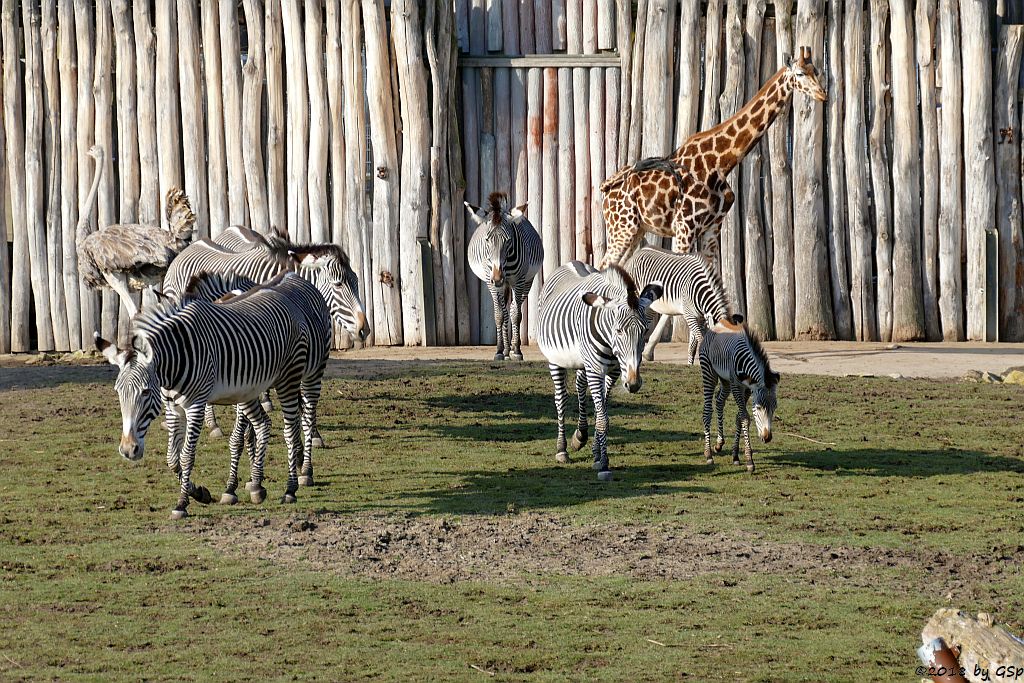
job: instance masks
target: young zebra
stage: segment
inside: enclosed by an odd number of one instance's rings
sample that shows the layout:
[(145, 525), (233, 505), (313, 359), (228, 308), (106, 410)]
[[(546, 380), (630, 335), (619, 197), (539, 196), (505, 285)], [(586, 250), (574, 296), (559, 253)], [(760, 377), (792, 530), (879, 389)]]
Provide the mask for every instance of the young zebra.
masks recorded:
[(579, 428), (573, 438), (574, 449), (582, 448), (587, 439), (584, 387), (589, 387), (595, 413), (594, 466), (602, 480), (611, 479), (606, 444), (608, 422), (606, 398), (608, 391), (620, 374), (627, 392), (636, 393), (643, 383), (639, 371), (645, 334), (650, 322), (646, 311), (662, 294), (661, 283), (650, 283), (638, 296), (635, 284), (626, 271), (614, 265), (601, 272), (579, 261), (572, 261), (558, 269), (547, 278), (541, 295), (538, 328), (538, 346), (547, 359), (550, 374), (554, 384), (558, 430), (556, 456), (558, 462), (569, 462), (565, 434), (565, 414), (568, 398), (566, 370), (577, 370), (576, 382), (580, 397)]
[[(740, 315), (733, 315), (731, 320), (721, 321), (706, 331), (699, 352), (704, 397), (703, 420), (706, 461), (713, 465), (712, 445), (710, 435), (713, 395), (718, 415), (717, 423), (718, 433), (713, 449), (716, 453), (721, 451), (723, 445), (724, 409), (728, 393), (732, 393), (738, 408), (733, 453), (733, 463), (739, 465), (740, 439), (742, 435), (748, 471), (753, 472), (755, 468), (752, 455), (747, 407), (747, 402), (752, 393), (754, 419), (760, 436), (766, 444), (772, 440), (772, 421), (777, 404), (777, 387), (781, 375), (771, 370), (767, 355), (758, 338), (750, 333)], [(716, 386), (721, 384), (716, 395)]]
[(664, 294), (650, 308), (662, 315), (650, 336), (644, 350), (644, 358), (652, 361), (654, 357), (654, 350), (671, 316), (682, 315), (689, 329), (688, 363), (692, 365), (695, 359), (697, 347), (705, 329), (723, 319), (728, 322), (730, 314), (730, 307), (727, 296), (717, 274), (704, 257), (697, 254), (680, 254), (653, 247), (642, 247), (623, 266), (639, 286), (657, 281), (663, 285)]
[(488, 209), (484, 216), (478, 215), (478, 208), (466, 203), (473, 221), (477, 226), (468, 246), (468, 260), (473, 273), (486, 284), (492, 298), (497, 337), (495, 360), (509, 359), (522, 360), (520, 329), (522, 305), (543, 262), (542, 240), (533, 226), (522, 212), (526, 204), (507, 211), (507, 195), (496, 191), (488, 197)]
[[(178, 302), (161, 303), (140, 313), (133, 323), (133, 348), (122, 350), (96, 335), (96, 345), (109, 361), (120, 368), (116, 384), (123, 422), (119, 452), (130, 461), (142, 458), (147, 429), (166, 400), (169, 433), (167, 463), (180, 477), (180, 498), (170, 517), (177, 520), (186, 516), (190, 496), (203, 503), (212, 502), (209, 490), (190, 481), (205, 406), (209, 403), (242, 404), (241, 412), (256, 430), (256, 454), (251, 469), (250, 497), (257, 503), (264, 501), (267, 491), (262, 487), (263, 463), (271, 424), (258, 397), (271, 386), (277, 390), (284, 417), (289, 472), (287, 490), (280, 502), (294, 502), (298, 484), (298, 459), (311, 445), (311, 433), (303, 441), (298, 412), (302, 411), (302, 425), (311, 425), (329, 349), (332, 329), (324, 300), (315, 287), (293, 273), (284, 273), (267, 283), (218, 304), (185, 293)], [(238, 479), (233, 469), (223, 500), (233, 498)]]
[[(332, 244), (293, 244), (281, 233), (264, 237), (243, 228), (231, 227), (221, 234), (233, 246), (242, 246), (247, 239), (255, 244), (251, 248), (237, 252), (205, 239), (192, 244), (172, 262), (164, 281), (163, 293), (175, 300), (193, 276), (202, 273), (234, 273), (264, 283), (282, 271), (295, 271), (314, 284), (328, 304), (331, 314), (352, 335), (365, 340), (370, 332), (359, 293), (358, 278), (352, 269), (347, 255), (339, 246)], [(205, 416), (207, 426), (213, 438), (223, 435), (211, 405)], [(324, 443), (314, 422), (314, 446), (323, 447)], [(311, 472), (300, 477), (300, 485), (313, 485)], [(270, 407), (268, 396), (265, 409)]]

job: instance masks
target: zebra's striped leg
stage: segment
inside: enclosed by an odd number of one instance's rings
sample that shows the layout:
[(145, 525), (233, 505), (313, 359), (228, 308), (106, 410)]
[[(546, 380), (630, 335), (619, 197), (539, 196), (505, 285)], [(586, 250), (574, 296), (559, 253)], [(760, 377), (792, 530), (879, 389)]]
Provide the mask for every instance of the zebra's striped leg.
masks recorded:
[(250, 481), (247, 487), (250, 494), (250, 499), (253, 503), (260, 504), (265, 500), (267, 493), (262, 484), (265, 459), (270, 434), (271, 422), (259, 400), (254, 400), (238, 406), (248, 426), (250, 458)]
[(740, 439), (742, 435), (744, 452), (747, 462), (746, 469), (753, 474), (755, 468), (752, 455), (752, 449), (749, 432), (749, 416), (747, 407), (750, 391), (740, 383), (733, 387), (733, 395), (738, 406), (736, 443), (734, 445), (734, 464), (739, 465), (740, 461), (738, 455)]
[(516, 289), (512, 289), (511, 296), (509, 318), (510, 335), (509, 340), (511, 347), (510, 358), (521, 362), (524, 358), (521, 349), (521, 332), (520, 327), (522, 319), (522, 305), (528, 294), (528, 290), (524, 292), (520, 295)]
[(578, 451), (588, 442), (588, 430), (586, 405), (588, 389), (586, 370), (582, 369), (576, 370), (576, 387), (578, 402), (578, 426), (571, 440), (571, 445), (574, 451)]
[(213, 439), (218, 439), (223, 438), (224, 434), (221, 428), (218, 424), (214, 408), (212, 404), (208, 404), (204, 412), (204, 418), (205, 424), (208, 429), (210, 438)]
[(693, 366), (698, 349), (698, 345), (702, 338), (701, 326), (697, 318), (688, 318), (686, 320), (689, 332), (688, 339), (688, 364)]
[(270, 413), (273, 409), (273, 404), (271, 398), (270, 392), (268, 389), (260, 398), (261, 403), (265, 412)]
[(168, 437), (167, 466), (174, 474), (180, 477), (181, 471), (180, 458), (185, 436), (184, 414), (179, 412), (179, 407), (170, 402), (165, 402), (165, 414), (168, 431)]
[(493, 360), (505, 360), (507, 357), (507, 337), (505, 325), (505, 320), (507, 317), (507, 307), (504, 294), (504, 288), (499, 292), (498, 288), (488, 279), (487, 286), (492, 298), (494, 319), (496, 332), (496, 352)]
[[(658, 322), (653, 330), (650, 334), (643, 352), (643, 358), (648, 361), (654, 361), (654, 350), (657, 344), (660, 343), (665, 328), (669, 322), (672, 316), (662, 314)], [(690, 363), (692, 365), (692, 357)]]
[(711, 425), (713, 414), (713, 403), (715, 396), (715, 390), (718, 383), (718, 376), (712, 368), (702, 363), (701, 368), (704, 401), (703, 406), (702, 420), (704, 436), (704, 453), (707, 463), (713, 465), (714, 463), (711, 441)]
[(171, 514), (171, 519), (181, 519), (187, 516), (188, 499), (191, 497), (204, 504), (212, 502), (210, 491), (204, 487), (195, 485), (191, 482), (191, 474), (194, 464), (197, 444), (203, 421), (204, 402), (191, 405), (185, 410), (186, 422), (186, 430), (185, 441), (180, 459), (181, 469), (180, 494), (178, 502)]
[(592, 400), (594, 404), (595, 426), (595, 433), (592, 451), (594, 457), (593, 468), (599, 471), (599, 478), (604, 481), (611, 476), (602, 474), (609, 471), (609, 463), (607, 453), (607, 437), (608, 421), (607, 408), (605, 400), (605, 374), (598, 369), (587, 369), (587, 378)]
[(723, 381), (717, 391), (715, 397), (715, 405), (717, 413), (717, 434), (715, 443), (713, 447), (715, 453), (720, 453), (725, 442), (724, 434), (724, 412), (725, 406), (729, 392), (729, 386)]
[(322, 372), (313, 377), (304, 378), (301, 387), (302, 425), (304, 438), (302, 466), (298, 482), (300, 486), (313, 486), (313, 470), (311, 458), (312, 450), (316, 445), (317, 430), (316, 426), (318, 402), (320, 398), (322, 383)]
[(284, 391), (278, 386), (278, 396), (284, 419), (284, 436), (288, 451), (288, 478), (286, 492), (279, 502), (284, 503), (295, 503), (298, 486), (298, 466), (303, 447), (302, 430), (300, 418), (301, 400), (299, 386)]
[(558, 430), (556, 446), (556, 460), (561, 463), (566, 463), (570, 462), (566, 449), (565, 426), (565, 414), (568, 401), (568, 394), (566, 382), (566, 370), (556, 365), (549, 363), (549, 372), (554, 384), (554, 395)]
[(604, 380), (605, 389), (604, 391), (604, 395), (606, 407), (610, 404), (610, 399), (612, 391), (614, 387), (621, 375), (621, 369), (616, 361), (608, 370)]
[(244, 414), (242, 405), (238, 404), (235, 408), (236, 414), (236, 419), (229, 438), (230, 462), (229, 475), (225, 488), (220, 500), (220, 504), (237, 504), (237, 497), (235, 493), (238, 482), (237, 478), (238, 466), (242, 450), (245, 445), (246, 435), (249, 430), (249, 423)]

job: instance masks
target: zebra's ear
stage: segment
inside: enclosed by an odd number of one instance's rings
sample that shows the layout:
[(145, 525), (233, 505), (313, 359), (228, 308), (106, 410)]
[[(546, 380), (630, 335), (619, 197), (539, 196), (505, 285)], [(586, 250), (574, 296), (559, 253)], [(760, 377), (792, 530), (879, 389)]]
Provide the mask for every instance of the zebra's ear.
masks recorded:
[(779, 372), (774, 371), (770, 371), (769, 374), (770, 379), (770, 383), (776, 385), (780, 382), (781, 377)]
[(582, 295), (582, 299), (585, 304), (592, 307), (606, 307), (611, 303), (611, 299), (592, 292), (587, 292)]
[(111, 364), (119, 367), (123, 367), (125, 361), (126, 355), (117, 348), (115, 344), (106, 340), (100, 336), (98, 332), (94, 332), (94, 340), (96, 347), (107, 360)]
[(484, 218), (479, 215), (480, 208), (475, 206), (468, 203), (469, 202), (464, 202), (465, 207), (470, 211), (470, 215), (473, 221), (476, 225), (480, 225), (484, 222)]
[(529, 202), (525, 202), (520, 205), (515, 207), (511, 210), (510, 215), (514, 218), (512, 219), (521, 220), (525, 218), (525, 210)]
[(663, 295), (663, 288), (660, 282), (653, 282), (645, 287), (639, 297), (639, 304), (641, 308), (648, 308), (652, 303)]
[(322, 254), (317, 254), (313, 252), (289, 250), (289, 255), (300, 265), (304, 267), (313, 268), (322, 267), (326, 262), (326, 256)]

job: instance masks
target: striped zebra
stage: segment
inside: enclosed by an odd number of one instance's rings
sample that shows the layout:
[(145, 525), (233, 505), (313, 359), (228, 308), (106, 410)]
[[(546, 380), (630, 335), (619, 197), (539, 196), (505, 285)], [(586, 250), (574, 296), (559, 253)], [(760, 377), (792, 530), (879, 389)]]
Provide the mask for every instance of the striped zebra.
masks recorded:
[(718, 275), (703, 256), (696, 254), (681, 254), (654, 247), (645, 246), (634, 253), (623, 266), (639, 286), (656, 281), (661, 283), (664, 289), (663, 296), (652, 305), (650, 309), (662, 315), (645, 345), (644, 360), (653, 360), (655, 347), (659, 342), (671, 316), (682, 315), (689, 329), (688, 365), (694, 363), (698, 344), (706, 328), (723, 319), (728, 320), (731, 313), (728, 299)]
[[(243, 251), (235, 251), (209, 240), (199, 240), (188, 247), (172, 262), (164, 281), (163, 293), (175, 300), (193, 275), (201, 273), (234, 273), (263, 283), (283, 271), (296, 271), (316, 286), (327, 302), (332, 315), (351, 335), (366, 339), (370, 332), (359, 293), (358, 277), (351, 268), (348, 257), (339, 246), (327, 243), (315, 244), (292, 244), (282, 233), (266, 237), (233, 225), (217, 237), (236, 247), (243, 247), (247, 241), (255, 245)], [(206, 415), (206, 425), (215, 439), (223, 434), (211, 405)], [(324, 443), (314, 422), (314, 446), (323, 447)], [(312, 478), (304, 474), (300, 479), (301, 485), (312, 485)], [(265, 397), (265, 409), (270, 410), (269, 397)]]
[[(141, 312), (132, 322), (133, 346), (123, 350), (96, 335), (96, 345), (110, 363), (120, 367), (116, 384), (123, 424), (119, 451), (126, 459), (137, 460), (143, 456), (146, 431), (166, 401), (169, 433), (167, 463), (180, 477), (180, 497), (171, 515), (172, 519), (185, 518), (190, 496), (204, 504), (212, 501), (209, 490), (190, 481), (206, 404), (242, 404), (240, 411), (248, 421), (236, 423), (236, 432), (251, 423), (257, 436), (249, 489), (252, 502), (262, 502), (267, 494), (262, 485), (264, 460), (271, 423), (259, 401), (260, 394), (272, 386), (277, 390), (284, 417), (289, 472), (287, 488), (281, 502), (294, 502), (298, 484), (298, 460), (311, 446), (311, 433), (302, 434), (304, 426), (311, 425), (332, 336), (330, 318), (322, 296), (312, 284), (293, 273), (282, 273), (267, 283), (222, 302), (212, 302), (183, 290), (178, 301), (163, 302)], [(222, 502), (233, 502), (237, 479), (237, 462), (241, 439), (233, 439), (232, 468)]]
[(602, 480), (611, 479), (606, 444), (608, 421), (606, 399), (609, 390), (621, 374), (626, 391), (636, 393), (643, 383), (639, 371), (645, 335), (650, 322), (646, 309), (663, 294), (660, 283), (649, 283), (638, 296), (636, 286), (627, 272), (615, 265), (601, 271), (579, 261), (572, 261), (556, 270), (547, 278), (540, 299), (538, 331), (538, 345), (547, 360), (554, 387), (558, 429), (556, 461), (569, 463), (565, 434), (565, 415), (568, 398), (566, 383), (567, 370), (576, 370), (576, 384), (579, 395), (579, 426), (573, 438), (573, 448), (579, 451), (587, 442), (585, 390), (588, 386), (595, 411), (594, 466)]
[[(259, 247), (264, 247), (269, 245), (268, 239), (259, 233), (237, 225), (232, 225), (225, 229), (212, 240), (216, 244), (230, 251), (239, 252)], [(275, 229), (276, 236), (286, 240), (286, 236)]]
[[(724, 409), (728, 394), (732, 394), (737, 405), (736, 431), (733, 449), (733, 463), (739, 465), (740, 440), (742, 436), (748, 471), (753, 472), (755, 468), (753, 460), (749, 429), (748, 399), (753, 395), (753, 413), (756, 426), (763, 441), (768, 444), (772, 438), (772, 421), (777, 404), (777, 391), (780, 375), (771, 370), (767, 355), (758, 338), (749, 331), (741, 315), (733, 315), (731, 320), (719, 322), (705, 332), (699, 355), (704, 397), (703, 420), (706, 459), (709, 464), (714, 464), (712, 452), (720, 452), (724, 444)], [(716, 443), (712, 446), (710, 435), (713, 395), (718, 417)]]
[(495, 191), (488, 198), (488, 206), (484, 215), (480, 215), (478, 208), (466, 203), (473, 221), (477, 226), (468, 246), (468, 261), (473, 272), (487, 287), (492, 297), (497, 338), (497, 347), (494, 360), (513, 359), (522, 361), (520, 327), (523, 303), (543, 262), (543, 250), (542, 241), (535, 228), (522, 212), (526, 204), (513, 208), (510, 212), (507, 208), (507, 195)]

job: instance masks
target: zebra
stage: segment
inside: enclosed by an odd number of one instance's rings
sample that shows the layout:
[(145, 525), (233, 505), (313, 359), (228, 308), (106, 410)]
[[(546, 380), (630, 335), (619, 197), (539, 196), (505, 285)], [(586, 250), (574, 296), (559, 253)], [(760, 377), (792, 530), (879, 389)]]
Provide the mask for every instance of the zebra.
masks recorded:
[[(193, 275), (205, 272), (235, 273), (258, 282), (265, 282), (282, 271), (294, 270), (315, 284), (327, 302), (332, 315), (351, 334), (365, 340), (370, 332), (359, 293), (358, 277), (352, 269), (348, 257), (339, 246), (327, 243), (313, 244), (293, 244), (281, 232), (265, 237), (234, 225), (222, 233), (222, 238), (234, 246), (243, 246), (246, 241), (253, 243), (252, 248), (237, 252), (206, 239), (197, 241), (184, 250), (171, 264), (164, 281), (163, 293), (173, 299), (178, 297)], [(204, 420), (213, 438), (224, 436), (211, 405)], [(314, 446), (324, 448), (324, 443), (314, 421)], [(303, 485), (312, 485), (312, 475), (303, 474), (299, 481)], [(270, 410), (269, 396), (266, 398), (264, 409)]]
[(721, 320), (728, 321), (731, 312), (729, 302), (719, 277), (704, 257), (698, 254), (681, 254), (654, 247), (645, 246), (634, 253), (623, 265), (639, 286), (656, 281), (663, 283), (664, 294), (650, 308), (662, 316), (650, 336), (644, 350), (644, 360), (654, 360), (654, 351), (671, 316), (682, 315), (689, 329), (688, 364), (693, 365), (696, 355), (697, 346), (706, 328)]
[[(216, 244), (230, 251), (239, 252), (259, 247), (264, 247), (269, 245), (268, 239), (259, 233), (237, 225), (232, 225), (222, 231), (212, 241)], [(286, 235), (275, 228), (275, 235), (286, 240)]]
[[(184, 291), (178, 301), (165, 301), (143, 311), (132, 321), (133, 345), (123, 351), (95, 333), (96, 346), (110, 363), (119, 367), (116, 386), (123, 419), (119, 453), (130, 461), (143, 458), (146, 432), (166, 401), (169, 431), (167, 463), (180, 479), (180, 496), (170, 518), (184, 519), (190, 497), (204, 504), (213, 502), (209, 490), (190, 481), (205, 406), (209, 403), (241, 404), (239, 411), (248, 422), (236, 421), (236, 433), (251, 423), (257, 437), (249, 487), (251, 501), (261, 504), (268, 494), (262, 485), (264, 460), (271, 423), (258, 398), (271, 385), (277, 390), (284, 416), (289, 472), (287, 488), (281, 503), (294, 503), (298, 485), (298, 457), (311, 448), (311, 433), (301, 428), (311, 425), (329, 350), (332, 330), (326, 306), (317, 288), (294, 273), (282, 273), (267, 283), (217, 304)], [(241, 439), (232, 439), (232, 468), (222, 502), (233, 502), (237, 479), (237, 462)]]
[(499, 191), (489, 194), (487, 212), (481, 216), (477, 207), (465, 203), (477, 228), (470, 240), (467, 251), (469, 264), (473, 272), (487, 287), (492, 297), (497, 338), (497, 347), (494, 360), (513, 359), (522, 361), (520, 329), (523, 303), (543, 262), (543, 248), (542, 241), (535, 228), (523, 213), (525, 204), (507, 211), (507, 196)]
[(602, 481), (611, 479), (606, 442), (608, 424), (606, 395), (620, 374), (627, 392), (634, 393), (641, 388), (640, 367), (645, 334), (650, 323), (647, 310), (662, 294), (662, 285), (656, 282), (648, 284), (639, 295), (632, 279), (626, 271), (614, 265), (600, 272), (586, 263), (572, 261), (556, 270), (547, 278), (540, 297), (538, 332), (538, 346), (548, 361), (548, 369), (554, 385), (558, 429), (556, 461), (568, 463), (565, 434), (565, 414), (568, 397), (566, 382), (567, 369), (576, 369), (576, 384), (579, 395), (579, 427), (573, 437), (573, 448), (578, 451), (587, 442), (587, 433), (584, 390), (589, 387), (595, 414), (595, 436), (592, 448), (594, 460), (593, 467)]
[[(738, 408), (732, 463), (739, 465), (740, 440), (742, 436), (748, 471), (752, 473), (755, 469), (749, 432), (749, 416), (747, 410), (747, 401), (753, 394), (753, 413), (756, 426), (764, 444), (772, 440), (772, 421), (777, 405), (777, 391), (780, 375), (771, 369), (767, 355), (759, 339), (749, 331), (740, 315), (734, 314), (730, 320), (719, 322), (705, 332), (699, 355), (704, 397), (703, 422), (706, 462), (714, 465), (712, 451), (720, 453), (725, 441), (723, 435), (724, 409), (728, 393), (732, 393)], [(718, 415), (717, 423), (718, 433), (713, 448), (710, 435), (713, 394)], [(716, 386), (720, 384), (716, 395)]]

